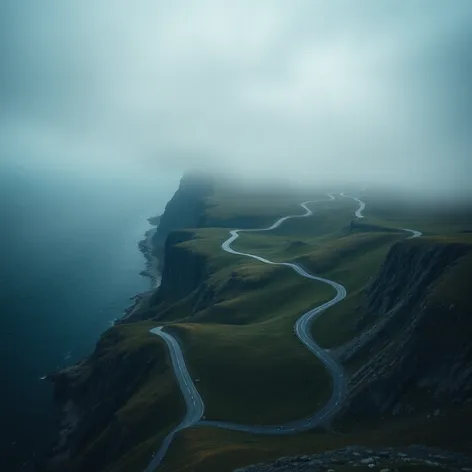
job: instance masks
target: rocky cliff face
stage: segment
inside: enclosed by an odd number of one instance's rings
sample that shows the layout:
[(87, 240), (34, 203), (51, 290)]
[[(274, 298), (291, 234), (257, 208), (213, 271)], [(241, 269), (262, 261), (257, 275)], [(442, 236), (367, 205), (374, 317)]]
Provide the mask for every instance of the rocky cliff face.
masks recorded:
[(350, 381), (350, 398), (343, 414), (347, 417), (373, 415), (397, 415), (432, 410), (455, 403), (472, 402), (472, 318), (469, 313), (472, 297), (467, 288), (468, 278), (472, 268), (472, 255), (468, 244), (437, 242), (425, 240), (412, 240), (398, 243), (392, 247), (378, 276), (369, 288), (367, 312), (378, 320), (370, 330), (337, 351), (339, 357), (353, 372)]
[[(171, 302), (186, 296), (195, 289), (203, 269), (203, 261), (199, 260), (198, 256), (178, 246), (182, 242), (193, 238), (193, 232), (184, 230), (205, 226), (207, 201), (213, 190), (213, 180), (209, 177), (196, 174), (187, 174), (182, 177), (178, 190), (167, 204), (164, 213), (159, 217), (149, 218), (150, 223), (158, 226), (146, 233), (146, 239), (140, 242), (140, 247), (146, 259), (146, 269), (142, 274), (148, 276), (160, 286), (150, 291), (137, 296), (134, 303), (116, 323), (119, 324), (133, 322), (156, 317), (156, 306), (164, 301)], [(168, 258), (170, 263), (165, 263)]]
[(174, 302), (182, 299), (186, 297), (199, 287), (202, 282), (205, 268), (205, 258), (201, 255), (181, 246), (180, 243), (193, 239), (194, 235), (191, 231), (173, 231), (168, 236), (165, 245), (165, 257), (167, 262), (164, 267), (162, 281), (161, 285), (153, 298), (153, 306), (163, 301)]
[[(47, 459), (39, 465), (39, 470), (69, 472), (86, 470), (99, 472), (123, 456), (123, 451), (131, 452), (159, 430), (164, 434), (179, 417), (183, 407), (181, 396), (173, 379), (165, 347), (155, 336), (149, 333), (150, 325), (135, 326), (131, 322), (144, 320), (156, 316), (156, 306), (184, 298), (198, 287), (201, 282), (205, 265), (202, 257), (178, 245), (194, 237), (193, 231), (181, 231), (182, 228), (196, 228), (204, 225), (206, 198), (212, 191), (212, 181), (208, 178), (189, 173), (182, 178), (179, 188), (167, 205), (163, 216), (150, 219), (150, 223), (159, 227), (150, 231), (140, 245), (147, 259), (147, 274), (156, 279), (155, 263), (157, 259), (163, 272), (163, 280), (159, 289), (135, 296), (135, 302), (122, 319), (117, 321), (115, 327), (104, 333), (93, 354), (82, 362), (49, 376), (54, 385), (56, 399), (61, 411), (61, 421), (59, 438)], [(147, 463), (151, 457), (145, 457), (142, 466)], [(143, 455), (140, 450), (135, 456)]]
[(201, 308), (201, 304), (197, 299), (197, 292), (205, 291), (206, 265), (206, 258), (201, 254), (190, 250), (180, 244), (194, 238), (194, 233), (190, 231), (172, 231), (167, 237), (164, 250), (166, 263), (163, 269), (161, 285), (155, 290), (142, 296), (136, 305), (117, 323), (122, 324), (151, 319), (162, 319), (166, 316), (165, 312), (175, 304), (187, 303), (186, 310), (189, 314)]
[[(173, 380), (165, 346), (145, 328), (140, 330), (131, 325), (109, 329), (101, 338), (92, 356), (80, 363), (50, 376), (54, 383), (56, 400), (62, 411), (59, 438), (49, 456), (39, 467), (40, 471), (75, 472), (84, 471), (99, 472), (123, 456), (124, 451), (131, 451), (161, 428), (164, 433), (178, 418), (183, 408), (181, 396)], [(150, 457), (144, 457), (143, 466)]]
[(161, 270), (165, 262), (165, 242), (170, 232), (177, 230), (202, 227), (205, 222), (205, 198), (212, 194), (213, 184), (211, 178), (193, 174), (186, 174), (181, 180), (178, 189), (172, 198), (167, 204), (164, 212), (159, 219), (159, 225), (152, 239), (153, 251), (154, 255), (159, 259)]
[(464, 454), (454, 453), (422, 446), (414, 446), (399, 448), (390, 447), (381, 449), (377, 448), (373, 449), (359, 446), (349, 446), (345, 448), (313, 455), (305, 455), (279, 458), (275, 462), (264, 464), (257, 464), (237, 469), (232, 472), (323, 472), (329, 470), (335, 472), (341, 470), (353, 470), (354, 467), (358, 467), (362, 470), (372, 469), (376, 471), (383, 470), (387, 472), (401, 470), (406, 467), (411, 468), (417, 466), (419, 470), (427, 470), (428, 467), (446, 470), (465, 471), (472, 465), (472, 459)]

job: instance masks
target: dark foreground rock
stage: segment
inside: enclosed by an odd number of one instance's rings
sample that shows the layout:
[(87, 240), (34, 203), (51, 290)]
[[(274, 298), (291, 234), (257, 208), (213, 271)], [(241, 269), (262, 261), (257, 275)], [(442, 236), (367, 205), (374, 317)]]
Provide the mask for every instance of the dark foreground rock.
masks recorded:
[(408, 467), (408, 469), (415, 466), (422, 470), (434, 468), (460, 472), (472, 472), (472, 458), (460, 453), (440, 450), (423, 446), (416, 445), (405, 448), (393, 448), (373, 449), (357, 446), (349, 446), (342, 449), (326, 452), (314, 455), (306, 455), (287, 457), (282, 457), (269, 464), (259, 464), (237, 469), (233, 472), (314, 472), (318, 471), (335, 472), (339, 470), (345, 471), (351, 468), (372, 469), (372, 471), (391, 472)]

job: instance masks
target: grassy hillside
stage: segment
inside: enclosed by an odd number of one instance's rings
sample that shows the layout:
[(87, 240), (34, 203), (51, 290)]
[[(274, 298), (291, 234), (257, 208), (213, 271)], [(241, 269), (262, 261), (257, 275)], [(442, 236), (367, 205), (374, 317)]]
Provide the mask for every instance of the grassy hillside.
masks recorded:
[[(221, 251), (220, 244), (228, 235), (228, 230), (205, 228), (195, 232), (195, 239), (179, 244), (182, 248), (205, 255), (209, 277), (204, 283), (215, 301), (207, 308), (191, 315), (185, 312), (186, 303), (180, 303), (165, 320), (172, 321), (172, 329), (182, 341), (191, 373), (200, 380), (199, 387), (205, 402), (207, 418), (266, 424), (287, 421), (313, 413), (329, 393), (330, 378), (314, 356), (309, 353), (292, 333), (295, 320), (309, 309), (322, 303), (334, 295), (333, 289), (325, 284), (303, 279), (287, 268), (270, 266), (241, 256), (230, 255)], [(326, 275), (346, 284), (349, 290), (361, 287), (375, 272), (389, 246), (399, 235), (388, 233), (363, 234), (359, 233), (345, 234), (344, 228), (349, 225), (352, 206), (349, 200), (335, 202), (341, 214), (335, 217), (326, 208), (315, 217), (320, 225), (313, 236), (284, 236), (267, 233), (243, 233), (234, 246), (238, 249), (247, 249), (275, 260), (299, 260), (315, 273)], [(363, 264), (363, 272), (354, 276), (351, 270), (357, 264)], [(326, 231), (335, 231), (338, 237), (328, 242)], [(293, 234), (298, 228), (288, 228)], [(304, 245), (293, 244), (302, 240)]]
[(68, 464), (59, 466), (59, 470), (69, 472), (104, 470), (106, 465), (121, 460), (123, 451), (127, 451), (126, 463), (134, 465), (127, 470), (140, 470), (145, 466), (167, 432), (177, 423), (184, 412), (183, 398), (173, 376), (167, 350), (164, 342), (148, 332), (152, 325), (148, 323), (118, 326), (107, 331), (101, 338), (93, 355), (86, 361), (59, 374), (63, 377), (62, 384), (69, 392), (70, 398), (78, 411), (91, 411), (83, 420), (81, 428), (76, 433), (76, 445), (70, 452), (71, 458)]
[(423, 200), (418, 196), (410, 196), (399, 194), (389, 194), (372, 190), (364, 193), (362, 197), (366, 204), (366, 208), (364, 214), (367, 222), (393, 227), (403, 227), (416, 229), (428, 235), (457, 233), (467, 231), (472, 231), (472, 204), (463, 202), (443, 202), (439, 199), (433, 203)]
[[(221, 305), (234, 303), (234, 310), (225, 321), (240, 323), (239, 316), (254, 307), (254, 311), (243, 319), (244, 326), (192, 325), (177, 327), (176, 331), (183, 342), (192, 372), (200, 378), (200, 389), (208, 406), (208, 417), (241, 420), (254, 415), (259, 419), (284, 418), (303, 410), (310, 402), (301, 397), (294, 399), (293, 394), (300, 384), (290, 364), (294, 351), (288, 356), (289, 342), (284, 335), (284, 323), (288, 333), (291, 325), (299, 314), (283, 315), (284, 307), (275, 302), (273, 316), (261, 322), (257, 299), (271, 292), (283, 294), (283, 286), (290, 287), (289, 275), (275, 275), (278, 271), (272, 267), (265, 268), (236, 256), (234, 264), (226, 256), (215, 255), (211, 242), (200, 232), (201, 240), (185, 243), (197, 250), (202, 250), (203, 245), (215, 264), (220, 264), (221, 271), (235, 272), (238, 277), (265, 281), (259, 294), (256, 288), (227, 301)], [(320, 210), (311, 218), (288, 221), (282, 228), (271, 233), (243, 233), (233, 246), (237, 250), (256, 253), (275, 261), (297, 261), (314, 273), (328, 277), (345, 285), (349, 293), (346, 299), (320, 316), (313, 325), (313, 335), (325, 347), (339, 346), (369, 326), (356, 324), (363, 316), (365, 288), (378, 272), (390, 247), (408, 236), (383, 220), (364, 222), (351, 226), (353, 208), (352, 200), (334, 202), (334, 214), (329, 211), (329, 202), (320, 204)], [(435, 445), (448, 443), (443, 429), (445, 424), (451, 424), (453, 413), (448, 418), (425, 420), (419, 418), (387, 425), (369, 426), (370, 432), (366, 433), (366, 425), (358, 432), (344, 436), (319, 432), (288, 438), (262, 438), (221, 431), (204, 433), (199, 430), (184, 432), (174, 446), (177, 455), (170, 454), (168, 463), (180, 470), (231, 470), (236, 466), (298, 452), (312, 452), (355, 442), (369, 445), (408, 444), (414, 439)], [(285, 371), (295, 375), (286, 378), (292, 387), (285, 390), (273, 389), (283, 378)], [(188, 465), (180, 464), (177, 456), (184, 450), (195, 461)], [(282, 347), (287, 354), (277, 360), (278, 370), (270, 365), (271, 359), (277, 359), (277, 347)], [(211, 310), (202, 316), (202, 320), (220, 323), (227, 313), (222, 309), (222, 318), (207, 316)], [(257, 378), (259, 372), (266, 369), (263, 364), (270, 366), (268, 374), (261, 379)], [(277, 395), (274, 401), (264, 401), (267, 392)], [(441, 238), (448, 244), (453, 240), (445, 235)], [(457, 434), (455, 446), (459, 444), (457, 437), (463, 437), (463, 431)], [(257, 405), (255, 411), (243, 405)], [(301, 298), (292, 291), (292, 300)], [(272, 367), (277, 376), (272, 378)], [(242, 302), (247, 296), (247, 306)], [(421, 244), (421, 240), (411, 243)], [(238, 399), (243, 400), (238, 407)]]
[[(218, 183), (199, 208), (206, 226), (195, 228), (176, 242), (171, 255), (178, 263), (167, 286), (171, 292), (174, 283), (188, 289), (180, 300), (156, 298), (156, 303), (147, 305), (144, 314), (149, 320), (115, 327), (104, 335), (94, 355), (82, 369), (78, 392), (86, 392), (102, 379), (116, 378), (117, 384), (103, 380), (108, 387), (95, 394), (104, 404), (121, 383), (129, 386), (109, 410), (101, 428), (94, 429), (76, 452), (73, 472), (86, 469), (110, 472), (133, 472), (145, 466), (167, 431), (181, 419), (183, 413), (181, 396), (170, 368), (167, 351), (162, 341), (148, 332), (150, 328), (162, 324), (179, 339), (191, 374), (204, 400), (206, 418), (256, 424), (275, 424), (292, 420), (314, 413), (331, 394), (331, 379), (319, 361), (301, 343), (293, 332), (293, 325), (299, 316), (333, 297), (335, 291), (328, 285), (302, 278), (288, 268), (269, 265), (244, 257), (223, 252), (220, 247), (234, 227), (265, 227), (283, 215), (304, 213), (299, 203), (308, 200), (326, 200), (326, 194), (314, 191), (256, 190)], [(397, 227), (409, 227), (434, 234), (434, 238), (411, 240), (411, 245), (471, 243), (472, 235), (461, 232), (468, 228), (468, 215), (448, 222), (447, 218), (401, 206), (397, 207), (370, 195), (362, 222), (353, 218), (357, 203), (344, 197), (312, 204), (313, 217), (289, 220), (274, 232), (242, 233), (232, 247), (240, 251), (254, 253), (275, 261), (295, 261), (312, 273), (329, 278), (344, 285), (349, 293), (346, 298), (320, 315), (311, 326), (312, 334), (319, 344), (328, 348), (341, 346), (377, 321), (366, 312), (366, 298), (370, 284), (378, 274), (392, 245), (407, 238)], [(351, 425), (341, 433), (321, 430), (288, 437), (262, 437), (200, 427), (180, 432), (162, 466), (164, 472), (230, 471), (236, 467), (289, 454), (317, 452), (350, 444), (381, 445), (407, 444), (417, 440), (426, 444), (467, 448), (456, 428), (448, 437), (445, 431), (461, 417), (472, 418), (470, 407), (449, 409), (447, 419), (421, 416)], [(466, 288), (471, 268), (470, 263), (451, 267), (450, 277), (442, 280), (431, 295), (437, 302), (455, 306), (464, 311), (469, 299)], [(185, 280), (189, 272), (198, 274), (199, 280)], [(190, 271), (190, 265), (199, 263), (198, 271)]]
[(221, 231), (205, 229), (197, 233), (198, 238), (181, 244), (207, 255), (210, 277), (204, 282), (212, 292), (216, 302), (206, 309), (191, 316), (185, 316), (177, 323), (173, 322), (169, 327), (181, 340), (192, 376), (200, 379), (199, 388), (205, 402), (207, 418), (231, 420), (240, 422), (270, 424), (302, 417), (316, 411), (318, 403), (326, 399), (330, 389), (330, 379), (324, 368), (314, 356), (310, 354), (293, 333), (293, 325), (298, 317), (312, 307), (324, 302), (334, 295), (333, 289), (325, 284), (302, 279), (288, 268), (270, 266), (238, 256), (228, 255), (219, 249)]
[(325, 193), (316, 190), (290, 189), (285, 186), (261, 187), (248, 186), (242, 183), (219, 181), (215, 183), (212, 195), (206, 199), (206, 212), (207, 226), (230, 227), (255, 227), (267, 225), (282, 215), (297, 213), (301, 210), (298, 204), (306, 200), (323, 199), (327, 198)]
[[(241, 251), (252, 251), (274, 261), (291, 261), (300, 263), (312, 273), (332, 279), (344, 285), (348, 292), (347, 297), (338, 304), (321, 314), (312, 325), (312, 335), (323, 347), (333, 347), (349, 340), (359, 332), (354, 322), (359, 316), (363, 304), (364, 290), (369, 281), (378, 271), (390, 247), (396, 242), (406, 237), (404, 232), (391, 232), (378, 230), (363, 232), (359, 229), (352, 231), (346, 230), (346, 218), (338, 217), (337, 230), (331, 226), (332, 233), (323, 234), (319, 229), (326, 227), (322, 213), (306, 219), (319, 221), (318, 233), (313, 236), (297, 235), (292, 227), (290, 236), (269, 236), (263, 233), (243, 233), (232, 247)], [(332, 215), (327, 218), (331, 221), (336, 220)]]
[(348, 433), (313, 431), (291, 436), (260, 436), (209, 428), (194, 428), (183, 431), (171, 447), (167, 459), (162, 465), (162, 472), (230, 472), (245, 465), (272, 461), (282, 456), (316, 453), (335, 449), (349, 445), (363, 445), (368, 447), (405, 446), (413, 444), (422, 444), (440, 448), (471, 453), (471, 445), (468, 438), (472, 437), (472, 407), (455, 407), (436, 417), (417, 416), (410, 418), (396, 420), (387, 424), (383, 420), (363, 425), (357, 430)]
[(207, 419), (218, 419), (250, 424), (277, 424), (306, 416), (317, 410), (329, 396), (331, 380), (325, 370), (292, 333), (292, 320), (289, 318), (243, 326), (213, 325), (181, 325), (173, 327), (171, 331), (182, 340), (192, 376), (200, 379), (198, 387), (206, 406), (205, 414)]

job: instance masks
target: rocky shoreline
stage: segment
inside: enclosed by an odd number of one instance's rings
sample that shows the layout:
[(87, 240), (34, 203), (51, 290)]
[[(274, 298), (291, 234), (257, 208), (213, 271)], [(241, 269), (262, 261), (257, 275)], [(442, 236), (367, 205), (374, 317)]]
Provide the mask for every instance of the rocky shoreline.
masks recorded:
[(153, 238), (156, 233), (159, 222), (159, 217), (152, 217), (147, 220), (154, 227), (145, 232), (145, 238), (138, 243), (139, 249), (144, 256), (146, 261), (144, 270), (139, 273), (143, 276), (150, 278), (152, 287), (145, 292), (139, 293), (130, 298), (133, 303), (127, 308), (126, 308), (122, 317), (118, 319), (114, 320), (114, 324), (118, 322), (126, 319), (147, 302), (155, 291), (161, 284), (162, 276), (159, 270), (159, 260), (154, 256)]
[(146, 260), (146, 264), (145, 268), (140, 274), (151, 279), (152, 283), (154, 289), (160, 285), (161, 279), (161, 275), (159, 269), (159, 260), (154, 256), (153, 251), (153, 245), (152, 240), (157, 231), (157, 227), (153, 227), (145, 233), (145, 238), (139, 242), (139, 247)]
[(235, 472), (334, 472), (338, 470), (353, 467), (364, 469), (370, 469), (374, 472), (393, 472), (405, 467), (417, 466), (422, 468), (427, 467), (447, 470), (457, 472), (472, 472), (472, 458), (462, 453), (448, 451), (417, 445), (406, 447), (374, 449), (358, 446), (349, 446), (342, 449), (326, 452), (314, 455), (305, 455), (289, 457), (282, 457), (269, 464), (258, 464), (236, 469)]
[[(41, 458), (47, 462), (47, 470), (56, 470), (65, 461), (69, 461), (70, 449), (70, 443), (74, 441), (73, 437), (77, 432), (80, 422), (83, 418), (83, 414), (73, 398), (68, 398), (69, 393), (67, 390), (77, 382), (87, 365), (87, 362), (94, 354), (77, 363), (59, 371), (47, 375), (42, 378), (55, 384), (55, 392), (56, 402), (62, 395), (64, 401), (60, 410), (60, 422), (57, 440), (50, 451), (49, 457)], [(161, 283), (161, 275), (158, 268), (158, 260), (153, 254), (152, 238), (156, 232), (160, 217), (148, 218), (149, 223), (154, 227), (145, 232), (145, 238), (138, 243), (139, 248), (146, 260), (146, 267), (140, 274), (151, 279), (152, 286), (149, 290), (137, 294), (131, 297), (132, 305), (125, 309), (121, 317), (114, 320), (112, 324), (119, 324), (145, 305)], [(37, 468), (42, 471), (44, 466), (43, 462), (38, 462)]]

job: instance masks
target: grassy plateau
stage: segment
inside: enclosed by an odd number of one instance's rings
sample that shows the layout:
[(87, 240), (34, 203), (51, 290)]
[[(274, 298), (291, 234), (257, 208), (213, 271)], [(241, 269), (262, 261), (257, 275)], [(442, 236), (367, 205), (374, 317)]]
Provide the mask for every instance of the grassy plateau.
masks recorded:
[[(446, 244), (455, 241), (470, 243), (471, 235), (462, 231), (472, 229), (470, 214), (451, 220), (444, 215), (388, 205), (388, 199), (366, 194), (365, 219), (355, 222), (356, 201), (338, 196), (331, 202), (322, 192), (256, 192), (240, 187), (219, 185), (206, 200), (205, 227), (192, 229), (194, 237), (176, 246), (204, 260), (204, 274), (199, 289), (165, 309), (164, 315), (156, 309), (154, 320), (115, 327), (102, 338), (100, 362), (106, 363), (108, 355), (117, 357), (124, 367), (131, 354), (144, 349), (149, 359), (154, 359), (152, 370), (143, 375), (139, 386), (114, 416), (122, 428), (139, 437), (123, 446), (126, 452), (104, 470), (108, 472), (141, 471), (165, 434), (183, 415), (182, 399), (161, 339), (148, 333), (150, 328), (161, 324), (180, 341), (190, 372), (204, 401), (206, 418), (254, 424), (277, 424), (311, 415), (330, 397), (332, 380), (322, 364), (305, 348), (294, 334), (293, 325), (304, 312), (334, 297), (334, 290), (328, 285), (300, 277), (289, 268), (264, 264), (248, 258), (223, 252), (220, 247), (234, 227), (250, 228), (267, 226), (282, 216), (305, 213), (299, 204), (308, 200), (322, 200), (311, 205), (314, 216), (286, 221), (279, 229), (269, 232), (242, 233), (232, 246), (235, 250), (257, 254), (276, 262), (297, 262), (312, 273), (344, 284), (348, 293), (346, 298), (320, 315), (311, 326), (313, 338), (325, 348), (337, 347), (359, 334), (358, 320), (363, 316), (367, 286), (378, 273), (391, 246), (409, 236), (398, 228), (418, 229)], [(178, 434), (161, 466), (163, 472), (228, 472), (238, 467), (291, 454), (313, 453), (354, 444), (374, 446), (409, 444), (413, 441), (462, 449), (469, 447), (459, 441), (459, 432), (451, 432), (446, 439), (444, 418), (410, 417), (387, 425), (381, 422), (362, 425), (350, 433), (319, 430), (288, 437), (263, 437), (202, 427), (191, 428)], [(110, 442), (113, 431), (104, 430), (85, 451), (82, 465)], [(438, 288), (437, 296), (456, 302), (464, 293), (447, 281)], [(450, 410), (449, 423), (458, 425), (460, 417), (472, 419), (471, 408)], [(195, 299), (206, 293), (211, 300), (195, 312)], [(462, 285), (468, 268), (453, 269), (462, 272)], [(426, 244), (420, 239), (412, 244)]]

